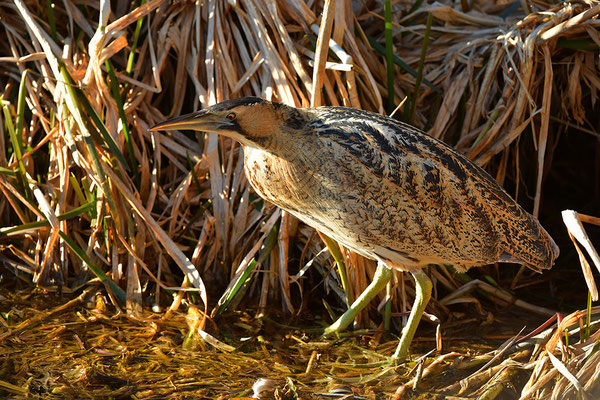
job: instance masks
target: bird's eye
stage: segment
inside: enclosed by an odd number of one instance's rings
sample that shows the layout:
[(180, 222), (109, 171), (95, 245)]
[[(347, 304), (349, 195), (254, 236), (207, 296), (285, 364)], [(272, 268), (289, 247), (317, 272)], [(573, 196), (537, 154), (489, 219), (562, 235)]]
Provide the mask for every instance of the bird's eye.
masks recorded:
[(233, 112), (231, 112), (227, 114), (226, 117), (229, 120), (235, 120), (236, 116), (237, 115)]

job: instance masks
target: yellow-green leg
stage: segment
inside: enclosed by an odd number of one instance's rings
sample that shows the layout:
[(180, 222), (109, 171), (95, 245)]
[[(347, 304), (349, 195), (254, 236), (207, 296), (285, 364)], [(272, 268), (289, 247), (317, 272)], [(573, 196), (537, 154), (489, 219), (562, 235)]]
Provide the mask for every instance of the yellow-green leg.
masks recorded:
[(432, 286), (432, 282), (422, 270), (412, 273), (415, 280), (416, 296), (407, 324), (403, 329), (402, 335), (396, 351), (392, 357), (396, 362), (400, 363), (405, 361), (408, 355), (409, 348), (425, 308), (431, 296)]
[(341, 317), (324, 331), (323, 336), (328, 336), (334, 333), (339, 333), (351, 324), (357, 316), (375, 296), (383, 290), (387, 283), (391, 278), (392, 274), (392, 270), (383, 263), (379, 262), (371, 283), (361, 294)]

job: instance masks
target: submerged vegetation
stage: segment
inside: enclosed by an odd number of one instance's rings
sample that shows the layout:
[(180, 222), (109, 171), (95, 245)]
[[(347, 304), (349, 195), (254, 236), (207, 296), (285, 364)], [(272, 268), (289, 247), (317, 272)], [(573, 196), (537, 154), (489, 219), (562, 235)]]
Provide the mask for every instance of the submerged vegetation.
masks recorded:
[[(1, 279), (0, 390), (16, 398), (81, 397), (149, 398), (154, 396), (222, 398), (253, 396), (252, 384), (263, 377), (267, 398), (319, 398), (319, 393), (360, 398), (449, 395), (466, 398), (593, 398), (598, 392), (598, 308), (590, 305), (598, 298), (592, 267), (600, 268), (600, 260), (581, 223), (598, 225), (598, 167), (586, 158), (597, 156), (600, 35), (598, 1), (559, 3), (525, 0), (520, 2), (298, 1), (286, 0), (93, 2), (16, 0), (0, 3), (0, 97), (0, 275)], [(509, 290), (525, 287), (555, 290), (562, 275), (552, 272), (542, 278), (518, 267), (491, 266), (469, 275), (455, 273), (450, 266), (430, 266), (428, 272), (435, 284), (427, 318), (436, 328), (416, 354), (438, 351), (401, 367), (388, 364), (395, 342), (383, 340), (400, 331), (402, 318), (415, 293), (410, 279), (395, 271), (392, 286), (361, 315), (356, 336), (326, 343), (315, 335), (366, 287), (377, 265), (330, 242), (326, 245), (315, 231), (257, 197), (245, 181), (241, 147), (225, 137), (147, 131), (154, 123), (230, 98), (253, 95), (298, 106), (342, 105), (391, 114), (449, 143), (485, 169), (546, 226), (562, 248), (559, 269), (581, 263), (589, 291), (587, 310), (581, 284), (570, 307), (532, 292), (522, 299)], [(501, 326), (516, 315), (550, 321), (530, 337), (522, 337), (534, 329), (482, 336), (487, 349), (446, 351), (454, 324)], [(584, 144), (572, 151), (570, 160), (593, 168), (572, 167), (560, 151), (573, 141)], [(573, 312), (565, 318), (551, 319), (558, 308)]]

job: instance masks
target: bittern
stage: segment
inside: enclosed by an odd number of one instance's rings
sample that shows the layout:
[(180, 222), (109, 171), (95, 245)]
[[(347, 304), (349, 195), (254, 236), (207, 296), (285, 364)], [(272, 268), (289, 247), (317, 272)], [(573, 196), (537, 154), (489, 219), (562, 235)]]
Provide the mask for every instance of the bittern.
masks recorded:
[(276, 205), (355, 252), (379, 262), (373, 281), (338, 321), (324, 331), (326, 335), (345, 329), (365, 305), (379, 293), (390, 279), (392, 269), (410, 272), (414, 276), (417, 296), (394, 357), (399, 361), (404, 360), (422, 314), (431, 294), (432, 282), (421, 269), (428, 264), (451, 264), (459, 271), (496, 262), (523, 263), (536, 270), (550, 268), (559, 253), (558, 247), (537, 220), (516, 203), (489, 174), (442, 142), (409, 125), (388, 117), (356, 109), (340, 107), (297, 108), (257, 98), (242, 98), (225, 101), (194, 113), (174, 118), (154, 126), (152, 130), (186, 129), (216, 133), (236, 140), (243, 146), (245, 173), (252, 187), (264, 199)]

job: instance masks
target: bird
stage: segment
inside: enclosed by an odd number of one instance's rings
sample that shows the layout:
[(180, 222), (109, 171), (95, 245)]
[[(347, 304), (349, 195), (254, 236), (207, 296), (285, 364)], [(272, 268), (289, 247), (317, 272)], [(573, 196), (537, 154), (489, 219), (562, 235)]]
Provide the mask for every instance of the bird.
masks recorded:
[(284, 210), (353, 251), (377, 262), (377, 268), (371, 283), (340, 318), (323, 332), (325, 336), (340, 332), (348, 326), (365, 306), (386, 286), (394, 270), (410, 272), (415, 279), (416, 295), (412, 309), (393, 357), (398, 362), (405, 361), (418, 324), (431, 295), (432, 283), (422, 268), (429, 265), (451, 264), (460, 272), (472, 267), (502, 262), (523, 264), (538, 272), (551, 267), (560, 252), (558, 246), (536, 218), (521, 207), (487, 172), (443, 142), (410, 125), (384, 115), (353, 108), (334, 106), (299, 108), (255, 97), (246, 97), (227, 100), (192, 113), (170, 119), (153, 126), (150, 130), (191, 130), (215, 133), (238, 141), (243, 148), (245, 174), (250, 184), (259, 196)]

